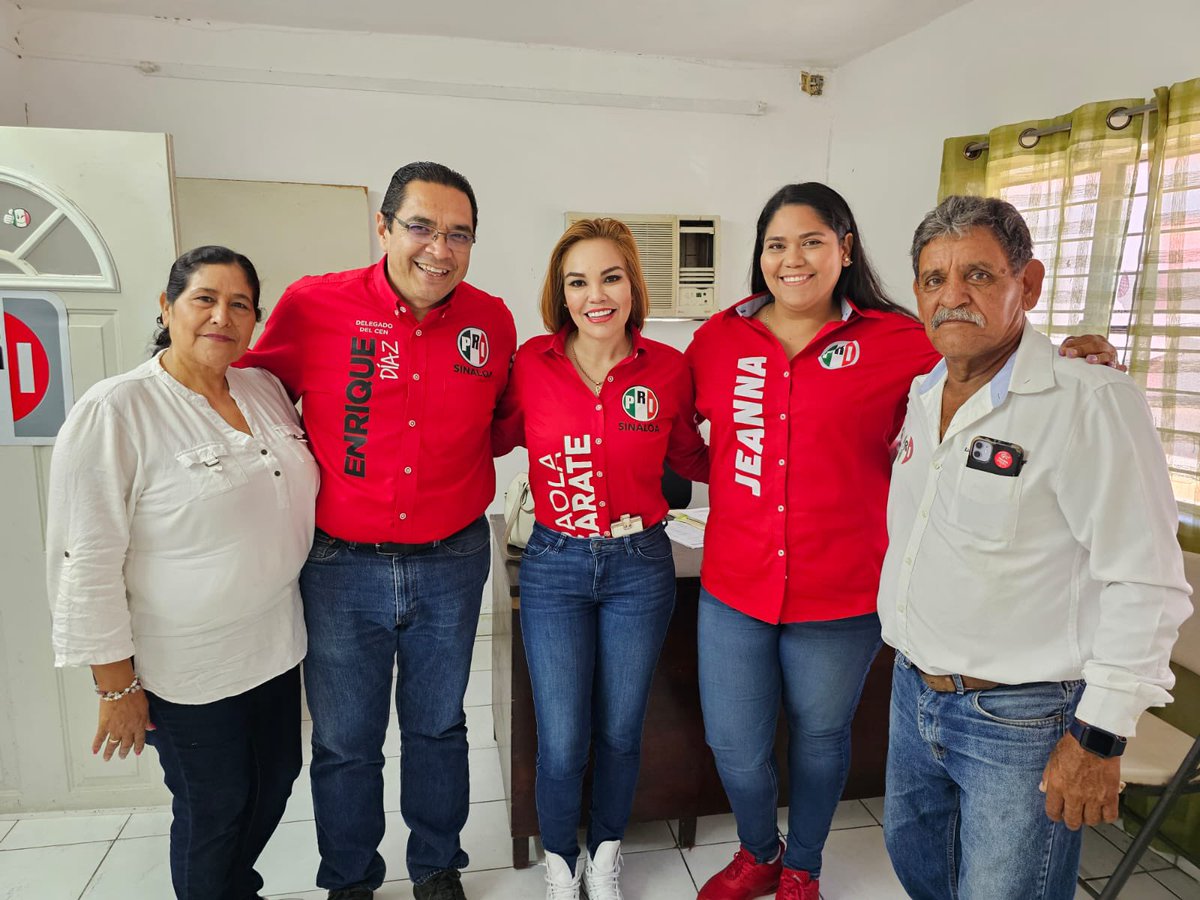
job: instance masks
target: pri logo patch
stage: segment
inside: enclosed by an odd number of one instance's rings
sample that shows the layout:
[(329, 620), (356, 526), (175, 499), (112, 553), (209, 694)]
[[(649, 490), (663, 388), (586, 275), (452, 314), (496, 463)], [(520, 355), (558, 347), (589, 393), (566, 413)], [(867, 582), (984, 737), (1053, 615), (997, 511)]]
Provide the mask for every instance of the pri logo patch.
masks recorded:
[(490, 356), (488, 335), (479, 328), (469, 327), (464, 329), (457, 335), (457, 348), (461, 356), (468, 365), (477, 368), (484, 366), (487, 362)]
[(657, 418), (659, 411), (659, 403), (655, 394), (650, 388), (643, 386), (633, 386), (625, 391), (622, 398), (622, 406), (627, 415), (636, 421), (643, 422), (649, 422)]
[(819, 361), (824, 369), (838, 369), (848, 367), (857, 363), (861, 355), (860, 347), (858, 341), (840, 341), (829, 344), (820, 354)]

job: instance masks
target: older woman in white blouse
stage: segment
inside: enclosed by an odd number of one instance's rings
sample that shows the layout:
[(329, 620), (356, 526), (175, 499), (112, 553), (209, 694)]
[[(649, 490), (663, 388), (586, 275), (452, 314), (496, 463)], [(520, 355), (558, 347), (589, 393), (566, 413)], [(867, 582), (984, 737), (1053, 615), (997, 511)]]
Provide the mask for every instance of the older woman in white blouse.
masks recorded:
[(259, 280), (250, 260), (223, 247), (200, 247), (175, 260), (161, 303), (158, 353), (130, 372), (99, 382), (76, 403), (59, 434), (51, 467), (48, 528), (48, 577), (57, 665), (91, 665), (100, 698), (98, 727), (92, 750), (107, 759), (155, 746), (173, 799), (170, 859), (176, 897), (209, 900), (253, 900), (264, 884), (253, 865), (280, 819), (301, 765), (299, 663), (305, 654), (306, 638), (297, 578), (310, 546), (318, 475), (293, 406), (279, 382), (265, 370), (229, 368), (246, 350), (259, 316)]

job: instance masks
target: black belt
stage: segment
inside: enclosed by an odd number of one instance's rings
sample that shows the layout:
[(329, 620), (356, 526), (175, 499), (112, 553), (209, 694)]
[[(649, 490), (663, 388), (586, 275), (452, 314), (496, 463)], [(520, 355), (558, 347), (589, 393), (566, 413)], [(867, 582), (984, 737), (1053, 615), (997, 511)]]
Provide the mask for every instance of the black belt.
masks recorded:
[(443, 541), (439, 540), (417, 543), (381, 542), (375, 543), (346, 541), (329, 534), (321, 529), (316, 529), (317, 533), (323, 535), (334, 543), (343, 545), (353, 550), (359, 550), (372, 551), (381, 555), (407, 556), (430, 550), (438, 546)]

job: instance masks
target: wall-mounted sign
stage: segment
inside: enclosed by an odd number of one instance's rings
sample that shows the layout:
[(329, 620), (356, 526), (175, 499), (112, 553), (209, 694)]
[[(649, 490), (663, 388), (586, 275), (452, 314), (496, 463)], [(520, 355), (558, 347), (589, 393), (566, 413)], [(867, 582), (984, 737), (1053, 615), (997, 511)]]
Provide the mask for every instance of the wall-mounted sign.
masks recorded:
[(47, 292), (4, 290), (0, 292), (0, 444), (52, 444), (73, 401), (66, 307), (56, 295)]
[(12, 225), (18, 228), (24, 228), (28, 227), (31, 221), (31, 216), (28, 210), (21, 208), (10, 208), (3, 214), (3, 224)]

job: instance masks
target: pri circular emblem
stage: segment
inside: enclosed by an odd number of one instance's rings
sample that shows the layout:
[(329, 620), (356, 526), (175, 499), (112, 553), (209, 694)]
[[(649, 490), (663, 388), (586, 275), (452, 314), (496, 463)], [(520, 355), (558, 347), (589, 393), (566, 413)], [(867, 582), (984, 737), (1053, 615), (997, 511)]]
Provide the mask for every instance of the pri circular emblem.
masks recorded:
[(657, 418), (659, 411), (659, 403), (655, 394), (649, 387), (639, 385), (628, 388), (622, 396), (622, 408), (629, 417), (640, 422), (648, 422)]
[(457, 348), (460, 355), (468, 365), (476, 368), (484, 366), (487, 362), (490, 354), (488, 337), (483, 330), (473, 327), (461, 329), (457, 337)]
[(819, 356), (820, 365), (826, 369), (838, 369), (852, 366), (857, 363), (861, 355), (860, 344), (856, 341), (838, 341), (830, 344), (823, 350)]

